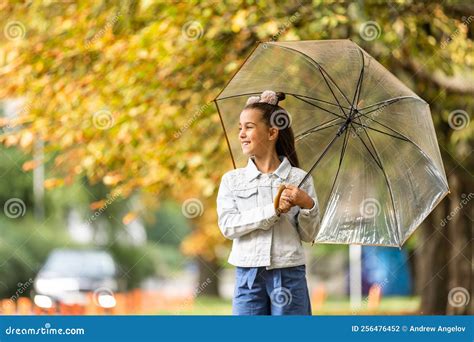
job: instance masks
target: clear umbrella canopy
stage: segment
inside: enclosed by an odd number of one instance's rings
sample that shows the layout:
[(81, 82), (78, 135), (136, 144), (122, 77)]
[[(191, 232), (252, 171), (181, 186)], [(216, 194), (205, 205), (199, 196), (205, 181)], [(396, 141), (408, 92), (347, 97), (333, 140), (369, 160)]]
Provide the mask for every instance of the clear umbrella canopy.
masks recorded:
[(249, 96), (259, 94), (268, 89), (285, 92), (287, 97), (282, 106), (289, 112), (301, 168), (313, 177), (322, 216), (321, 227), (315, 242), (395, 246), (400, 247), (449, 191), (428, 104), (407, 87), (366, 52), (350, 40), (330, 40), (326, 41), (307, 41), (260, 43), (215, 100), (235, 167), (245, 167), (248, 158), (242, 152), (239, 140), (239, 116)]

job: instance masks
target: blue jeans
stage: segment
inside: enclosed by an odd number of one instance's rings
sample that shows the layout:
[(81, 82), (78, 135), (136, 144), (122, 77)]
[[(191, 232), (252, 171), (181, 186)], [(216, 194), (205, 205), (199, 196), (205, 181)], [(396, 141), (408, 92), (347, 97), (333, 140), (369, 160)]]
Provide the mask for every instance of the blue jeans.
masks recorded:
[(233, 300), (233, 315), (311, 315), (311, 306), (308, 288), (306, 280), (306, 269), (305, 265), (291, 267), (272, 269), (267, 271), (265, 267), (236, 267), (236, 281)]

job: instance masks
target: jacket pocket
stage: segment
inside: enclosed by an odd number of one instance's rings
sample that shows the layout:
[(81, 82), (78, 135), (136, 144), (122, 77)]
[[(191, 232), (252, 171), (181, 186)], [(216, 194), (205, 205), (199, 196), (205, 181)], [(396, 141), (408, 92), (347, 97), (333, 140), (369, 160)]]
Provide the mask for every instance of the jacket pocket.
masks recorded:
[(258, 191), (257, 187), (253, 188), (245, 189), (234, 190), (234, 193), (236, 197), (238, 208), (241, 211), (252, 209), (256, 207), (257, 207), (257, 195)]

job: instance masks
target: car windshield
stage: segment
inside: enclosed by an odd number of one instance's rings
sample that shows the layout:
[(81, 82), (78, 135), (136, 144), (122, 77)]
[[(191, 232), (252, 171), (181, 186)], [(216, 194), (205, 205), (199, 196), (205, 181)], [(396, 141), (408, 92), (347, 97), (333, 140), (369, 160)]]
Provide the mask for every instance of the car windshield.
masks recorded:
[(113, 276), (115, 272), (115, 266), (112, 258), (108, 253), (99, 251), (64, 251), (63, 250), (53, 252), (48, 258), (43, 268), (43, 271), (50, 272), (61, 276), (98, 277)]

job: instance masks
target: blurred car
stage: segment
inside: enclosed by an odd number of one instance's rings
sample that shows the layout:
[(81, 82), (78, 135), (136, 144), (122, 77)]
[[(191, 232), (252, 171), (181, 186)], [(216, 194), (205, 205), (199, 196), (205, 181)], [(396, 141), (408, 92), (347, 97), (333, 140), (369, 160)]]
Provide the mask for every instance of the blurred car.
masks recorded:
[(87, 304), (87, 293), (92, 292), (95, 304), (106, 308), (110, 308), (115, 306), (114, 292), (121, 290), (120, 281), (118, 277), (116, 265), (111, 255), (107, 251), (96, 250), (55, 249), (48, 257), (45, 263), (38, 273), (34, 281), (34, 303), (41, 308), (50, 308), (55, 306), (59, 303), (69, 304), (67, 305), (78, 304), (83, 305)]

